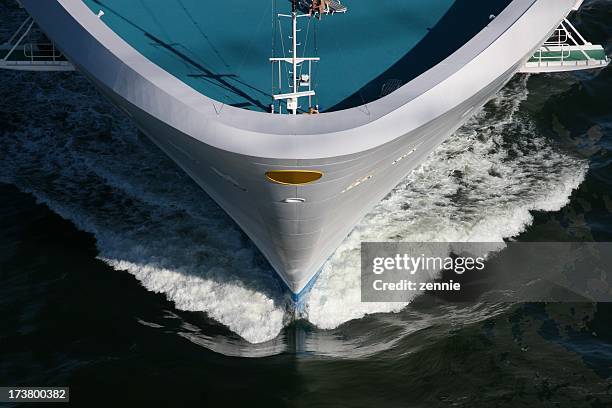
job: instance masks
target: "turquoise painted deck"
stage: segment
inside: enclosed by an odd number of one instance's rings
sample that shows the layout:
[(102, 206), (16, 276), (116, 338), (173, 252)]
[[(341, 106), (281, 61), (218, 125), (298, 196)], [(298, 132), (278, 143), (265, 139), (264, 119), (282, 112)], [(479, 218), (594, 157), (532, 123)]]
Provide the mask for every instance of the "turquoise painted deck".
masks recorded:
[[(218, 2), (195, 0), (83, 0), (93, 12), (104, 11), (103, 21), (143, 55), (196, 90), (218, 101), (246, 109), (267, 110), (271, 101), (272, 73), (268, 59), (272, 52), (273, 24), (272, 1), (225, 0)], [(404, 84), (439, 62), (467, 41), (488, 23), (490, 14), (498, 14), (511, 0), (492, 0), (485, 2), (469, 0), (378, 0), (374, 2), (345, 0), (349, 13), (324, 17), (320, 22), (312, 18), (310, 30), (316, 29), (319, 62), (314, 73), (318, 102), (322, 110), (341, 109), (378, 99), (387, 80), (399, 80)], [(290, 12), (290, 1), (276, 0), (277, 12)], [(283, 27), (286, 53), (290, 26), (288, 18)], [(301, 19), (302, 35), (308, 30), (308, 19)], [(276, 41), (276, 56), (283, 56), (278, 35)], [(315, 56), (312, 38), (307, 47), (309, 56)]]

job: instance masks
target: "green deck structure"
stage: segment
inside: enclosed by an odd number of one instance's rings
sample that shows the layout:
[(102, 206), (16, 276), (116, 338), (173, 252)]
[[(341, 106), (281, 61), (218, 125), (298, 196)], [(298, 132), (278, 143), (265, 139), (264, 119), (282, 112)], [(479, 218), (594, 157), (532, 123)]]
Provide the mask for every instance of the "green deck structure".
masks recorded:
[(566, 61), (586, 61), (590, 60), (604, 61), (608, 60), (604, 48), (597, 48), (599, 49), (584, 50), (584, 52), (580, 50), (562, 50), (564, 51), (554, 50), (548, 51), (544, 50), (537, 52), (528, 62), (547, 62), (557, 61), (555, 62)]

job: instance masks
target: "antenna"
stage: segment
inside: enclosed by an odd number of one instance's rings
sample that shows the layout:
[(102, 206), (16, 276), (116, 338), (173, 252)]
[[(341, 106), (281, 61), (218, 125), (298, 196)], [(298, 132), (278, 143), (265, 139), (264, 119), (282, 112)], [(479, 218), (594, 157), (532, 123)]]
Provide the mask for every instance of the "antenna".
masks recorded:
[[(292, 22), (292, 28), (290, 38), (292, 47), (289, 51), (290, 57), (273, 57), (269, 59), (273, 66), (273, 77), (275, 72), (274, 65), (278, 64), (278, 88), (280, 93), (272, 95), (271, 113), (282, 113), (282, 101), (286, 101), (286, 107), (288, 112), (294, 115), (298, 114), (300, 98), (308, 97), (309, 104), (308, 113), (318, 113), (318, 107), (312, 107), (312, 97), (316, 95), (312, 87), (312, 63), (321, 61), (319, 57), (298, 56), (298, 48), (301, 44), (298, 40), (298, 33), (302, 30), (298, 29), (298, 19), (316, 17), (320, 19), (322, 14), (345, 13), (348, 9), (337, 0), (291, 0), (291, 14), (278, 14), (280, 25), (280, 18), (290, 18)], [(282, 66), (286, 64), (290, 66), (287, 76), (290, 92), (282, 93), (283, 73)], [(300, 9), (307, 9), (307, 14), (300, 13)], [(278, 111), (275, 110), (278, 105)]]
[[(296, 116), (299, 108), (299, 100), (303, 97), (308, 97), (310, 101), (315, 92), (311, 87), (311, 73), (312, 63), (321, 60), (317, 57), (298, 57), (298, 48), (301, 44), (298, 41), (298, 19), (311, 16), (308, 14), (299, 14), (298, 0), (292, 0), (291, 14), (278, 14), (278, 18), (290, 18), (292, 22), (292, 29), (290, 37), (292, 47), (289, 51), (290, 57), (277, 58), (275, 57), (269, 59), (274, 64), (278, 64), (279, 91), (282, 91), (282, 64), (289, 64), (289, 87), (291, 92), (275, 94), (273, 95), (273, 102), (271, 106), (271, 112), (275, 114), (276, 101), (279, 101), (278, 106), (278, 113), (282, 113), (282, 101), (286, 101), (287, 111)], [(302, 64), (308, 63), (307, 71), (305, 74)], [(298, 68), (301, 72), (298, 76)]]

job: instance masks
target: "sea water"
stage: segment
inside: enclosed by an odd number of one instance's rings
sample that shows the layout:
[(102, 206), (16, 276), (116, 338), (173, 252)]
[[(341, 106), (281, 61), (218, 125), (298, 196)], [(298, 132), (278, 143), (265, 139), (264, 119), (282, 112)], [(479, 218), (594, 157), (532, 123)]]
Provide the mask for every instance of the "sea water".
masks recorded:
[[(584, 376), (577, 394), (606, 396), (612, 338), (605, 327), (611, 312), (604, 305), (588, 304), (578, 306), (446, 304), (420, 297), (409, 303), (360, 303), (359, 246), (362, 241), (412, 241), (609, 240), (612, 236), (612, 202), (609, 152), (612, 122), (609, 106), (612, 78), (609, 69), (601, 72), (535, 76), (519, 75), (401, 183), (359, 223), (326, 264), (300, 310), (296, 311), (285, 289), (259, 251), (222, 210), (79, 74), (0, 73), (0, 173), (3, 229), (0, 233), (2, 277), (1, 314), (6, 317), (0, 341), (5, 352), (3, 381), (50, 382), (54, 377), (90, 384), (89, 364), (99, 370), (128, 368), (155, 382), (145, 370), (156, 360), (181, 362), (178, 378), (193, 378), (188, 370), (206, 380), (205, 390), (228, 386), (222, 380), (236, 370), (220, 368), (223, 355), (259, 357), (278, 355), (262, 363), (267, 381), (286, 382), (285, 397), (308, 395), (294, 375), (322, 391), (330, 404), (343, 393), (318, 379), (335, 376), (339, 385), (368, 389), (387, 373), (413, 378), (451, 372), (455, 363), (472, 373), (468, 355), (503, 376), (504, 369), (525, 380), (526, 395), (536, 395), (534, 382), (546, 392), (544, 379), (521, 374), (523, 369), (535, 371), (539, 360), (555, 355), (559, 372), (547, 380), (549, 385), (569, 381), (563, 367), (572, 367)], [(595, 41), (610, 44), (610, 6), (605, 0), (586, 3), (577, 23)], [(435, 390), (437, 401), (462, 401), (461, 387), (449, 388), (441, 383)], [(393, 402), (405, 401), (398, 384), (381, 385)], [(362, 379), (358, 381), (342, 360), (361, 360)], [(0, 2), (3, 22), (20, 11)], [(416, 382), (404, 384), (418, 395), (429, 394)], [(312, 356), (312, 362), (297, 364), (286, 356)], [(248, 373), (255, 369), (245, 361), (235, 367)], [(473, 375), (474, 384), (487, 384), (489, 377)], [(355, 401), (374, 401), (372, 396), (355, 393)], [(218, 379), (200, 370), (217, 366)], [(277, 363), (288, 375), (284, 379), (274, 372)], [(202, 363), (190, 369), (190, 360)]]

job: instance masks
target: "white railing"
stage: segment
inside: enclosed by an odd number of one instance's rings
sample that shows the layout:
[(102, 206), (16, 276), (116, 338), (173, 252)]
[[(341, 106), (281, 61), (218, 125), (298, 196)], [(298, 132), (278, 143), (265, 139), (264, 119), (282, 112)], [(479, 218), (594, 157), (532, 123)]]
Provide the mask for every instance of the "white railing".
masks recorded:
[(536, 52), (527, 60), (525, 65), (519, 72), (531, 73), (548, 72), (557, 72), (595, 68), (606, 66), (610, 63), (610, 59), (605, 55), (605, 51), (601, 45), (594, 45), (585, 39), (571, 22), (565, 18)]
[[(542, 47), (534, 54), (534, 58), (536, 58), (540, 63), (544, 60), (558, 60), (562, 63), (571, 56), (571, 47), (567, 44), (555, 44), (554, 46), (546, 45)], [(544, 55), (544, 53), (553, 53), (553, 55)]]
[(566, 44), (568, 40), (569, 36), (569, 33), (565, 29), (562, 24), (560, 27), (555, 30), (553, 34), (543, 45), (545, 46), (549, 46)]
[[(16, 58), (10, 59), (13, 55), (17, 56), (17, 61), (24, 63), (29, 63), (34, 64), (43, 61), (47, 63), (52, 62), (64, 63), (65, 61), (61, 52), (56, 47), (54, 43), (50, 42), (40, 42), (42, 43), (30, 42), (26, 43), (25, 41), (31, 41), (31, 34), (34, 29), (34, 22), (32, 18), (28, 16), (11, 37), (4, 45), (7, 46), (8, 51), (0, 61), (7, 63), (13, 62)], [(24, 61), (16, 54), (23, 51)]]
[(30, 59), (33, 62), (38, 59), (50, 59), (54, 61), (60, 60), (62, 57), (62, 53), (57, 49), (53, 43), (29, 43), (25, 44), (23, 49), (25, 57)]
[[(563, 63), (565, 59), (571, 55), (571, 50), (566, 58), (563, 51), (563, 47), (575, 46), (576, 51), (582, 52), (587, 61), (591, 61), (592, 59), (583, 48), (584, 46), (591, 45), (591, 43), (587, 41), (567, 18), (565, 18), (554, 32), (553, 34), (536, 53), (533, 57), (537, 57), (539, 52), (539, 58), (537, 58), (540, 62), (542, 59), (542, 48), (553, 46), (561, 48), (561, 62)], [(551, 57), (550, 59), (554, 59), (559, 57)], [(575, 34), (578, 39), (574, 38), (574, 33)]]
[[(571, 55), (572, 49), (583, 54), (588, 64), (593, 60), (584, 49), (585, 46), (591, 45), (567, 19), (564, 19), (548, 40), (543, 45), (533, 56), (541, 65), (543, 61), (547, 63), (551, 60), (558, 60), (563, 65)], [(544, 55), (544, 53), (555, 53), (552, 55)], [(551, 47), (557, 48), (559, 49), (551, 49)]]

